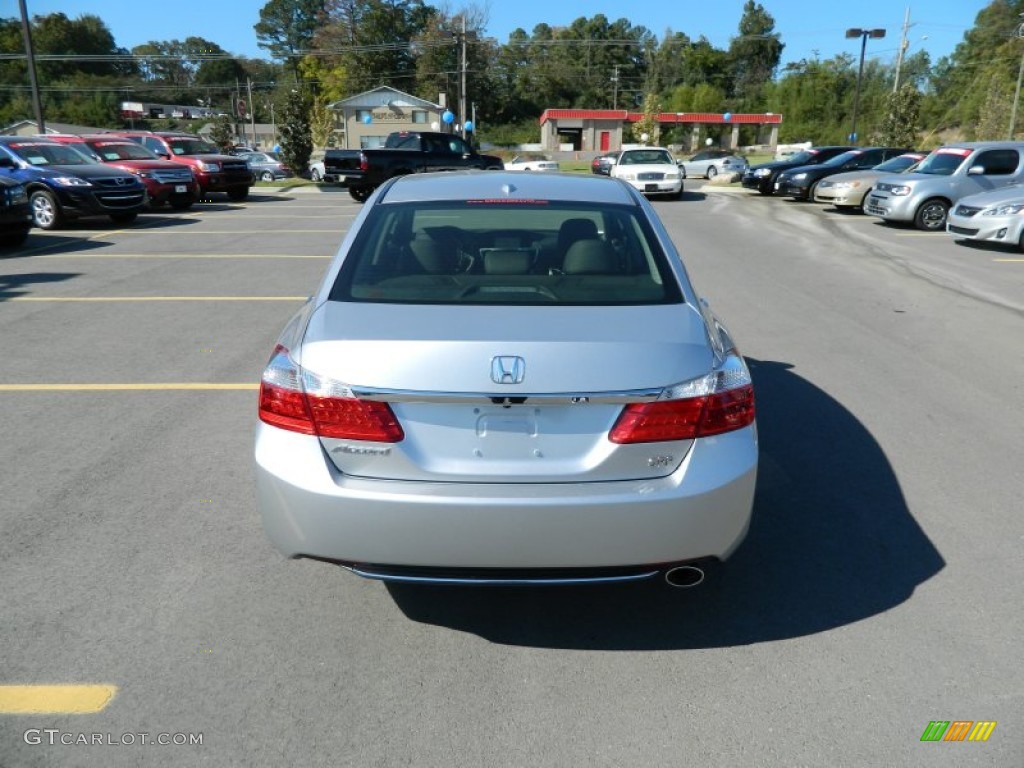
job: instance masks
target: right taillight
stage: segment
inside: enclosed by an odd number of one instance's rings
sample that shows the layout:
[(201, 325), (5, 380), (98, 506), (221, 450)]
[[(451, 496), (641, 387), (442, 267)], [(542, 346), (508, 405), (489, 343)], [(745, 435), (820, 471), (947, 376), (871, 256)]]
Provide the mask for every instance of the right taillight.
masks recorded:
[(667, 388), (655, 402), (630, 404), (625, 407), (609, 434), (611, 442), (625, 444), (695, 439), (740, 429), (753, 423), (755, 416), (754, 392), (749, 372), (739, 353), (730, 353), (718, 368), (705, 376)]
[(404, 437), (404, 432), (389, 405), (383, 402), (361, 400), (353, 396), (350, 388), (345, 385), (302, 370), (290, 357), (287, 349), (278, 344), (262, 375), (259, 402), (259, 417), (261, 421), (282, 429), (321, 437), (382, 442), (400, 442)]

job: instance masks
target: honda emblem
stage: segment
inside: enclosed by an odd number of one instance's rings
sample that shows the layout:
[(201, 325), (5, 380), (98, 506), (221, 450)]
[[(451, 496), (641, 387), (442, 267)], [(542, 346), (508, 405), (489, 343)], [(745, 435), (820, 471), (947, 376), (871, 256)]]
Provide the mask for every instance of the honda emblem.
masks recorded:
[(524, 380), (525, 374), (525, 362), (523, 358), (516, 356), (495, 356), (491, 362), (491, 377), (494, 382), (498, 384), (519, 384)]

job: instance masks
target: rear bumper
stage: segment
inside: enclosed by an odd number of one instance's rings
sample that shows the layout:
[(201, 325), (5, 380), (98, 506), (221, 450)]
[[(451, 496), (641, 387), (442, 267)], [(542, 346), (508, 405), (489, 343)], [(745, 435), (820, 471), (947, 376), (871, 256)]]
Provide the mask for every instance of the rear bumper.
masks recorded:
[(234, 173), (230, 174), (218, 173), (207, 173), (194, 171), (202, 193), (225, 191), (232, 189), (251, 187), (254, 183), (254, 176), (250, 173)]
[(198, 183), (194, 181), (190, 183), (163, 183), (148, 179), (143, 180), (147, 190), (150, 204), (158, 205), (171, 201), (197, 201), (200, 195), (200, 188)]
[(345, 563), (440, 568), (550, 569), (554, 568), (591, 569), (685, 562), (709, 557), (725, 560), (744, 539), (750, 522), (757, 466), (756, 427), (696, 441), (677, 471), (660, 479), (616, 482), (525, 484), (482, 484), (368, 480), (341, 475), (325, 457), (318, 439), (258, 424), (255, 445), (256, 496), (267, 535), (276, 548), (288, 557), (312, 557)]

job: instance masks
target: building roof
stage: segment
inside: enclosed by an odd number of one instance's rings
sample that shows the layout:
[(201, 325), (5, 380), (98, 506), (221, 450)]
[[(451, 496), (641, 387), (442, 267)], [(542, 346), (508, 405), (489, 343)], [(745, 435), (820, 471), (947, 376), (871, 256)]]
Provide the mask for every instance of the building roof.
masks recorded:
[[(47, 121), (44, 120), (45, 130), (45, 134), (84, 134), (99, 133), (109, 129)], [(0, 135), (4, 135), (11, 134), (20, 129), (29, 126), (37, 130), (37, 122), (33, 119), (24, 119), (0, 128)]]
[(442, 109), (441, 105), (422, 99), (389, 86), (378, 86), (378, 87), (335, 102), (328, 105), (331, 109), (389, 107), (394, 106), (410, 108), (418, 108), (438, 110)]
[[(782, 115), (774, 113), (723, 113), (661, 112), (655, 117), (658, 123), (750, 124), (778, 124), (782, 122)], [(559, 109), (547, 109), (541, 114), (540, 121), (542, 125), (548, 120), (573, 119), (610, 120), (629, 122), (636, 122), (644, 118), (643, 112), (620, 110)]]

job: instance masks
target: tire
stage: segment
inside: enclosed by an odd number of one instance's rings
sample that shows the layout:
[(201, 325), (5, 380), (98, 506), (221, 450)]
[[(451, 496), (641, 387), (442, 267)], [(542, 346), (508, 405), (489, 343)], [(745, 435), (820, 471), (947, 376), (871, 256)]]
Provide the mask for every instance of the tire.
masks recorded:
[(681, 179), (686, 179), (687, 177), (686, 170), (684, 166), (680, 165), (679, 168), (681, 176)]
[(314, 182), (318, 182), (322, 181), (321, 175), (318, 169), (314, 168), (311, 172), (310, 178)]
[(260, 180), (264, 182), (270, 182), (274, 181), (274, 176), (272, 172), (268, 171), (264, 171), (260, 176)]
[(249, 195), (249, 187), (235, 187), (227, 190), (227, 195), (230, 200), (235, 201), (244, 201)]
[(771, 196), (773, 193), (773, 182), (769, 180), (769, 181), (760, 183), (757, 189), (758, 193), (763, 196)]
[(816, 193), (818, 188), (818, 182), (815, 182), (809, 187), (807, 196), (805, 199), (809, 202), (813, 202)]
[(109, 214), (112, 221), (118, 224), (128, 224), (134, 222), (138, 216), (138, 212)]
[(175, 210), (187, 210), (193, 206), (194, 200), (185, 200), (173, 201), (168, 201), (171, 208)]
[(29, 235), (30, 231), (30, 227), (26, 226), (22, 228), (15, 228), (8, 231), (0, 231), (0, 248), (11, 248), (20, 246), (25, 242)]
[(710, 180), (714, 179), (718, 173), (718, 169), (713, 165), (708, 167), (707, 172), (707, 179)]
[(352, 187), (349, 187), (349, 194), (354, 200), (360, 203), (364, 203), (369, 198), (373, 191), (372, 187), (362, 186), (356, 186)]
[(44, 190), (37, 190), (31, 194), (30, 199), (34, 225), (40, 229), (51, 230), (59, 228), (64, 223), (65, 218), (55, 197), (51, 192)]
[(926, 231), (944, 231), (948, 215), (949, 205), (946, 201), (938, 198), (933, 198), (922, 203), (917, 210), (914, 217), (914, 223), (917, 228)]

